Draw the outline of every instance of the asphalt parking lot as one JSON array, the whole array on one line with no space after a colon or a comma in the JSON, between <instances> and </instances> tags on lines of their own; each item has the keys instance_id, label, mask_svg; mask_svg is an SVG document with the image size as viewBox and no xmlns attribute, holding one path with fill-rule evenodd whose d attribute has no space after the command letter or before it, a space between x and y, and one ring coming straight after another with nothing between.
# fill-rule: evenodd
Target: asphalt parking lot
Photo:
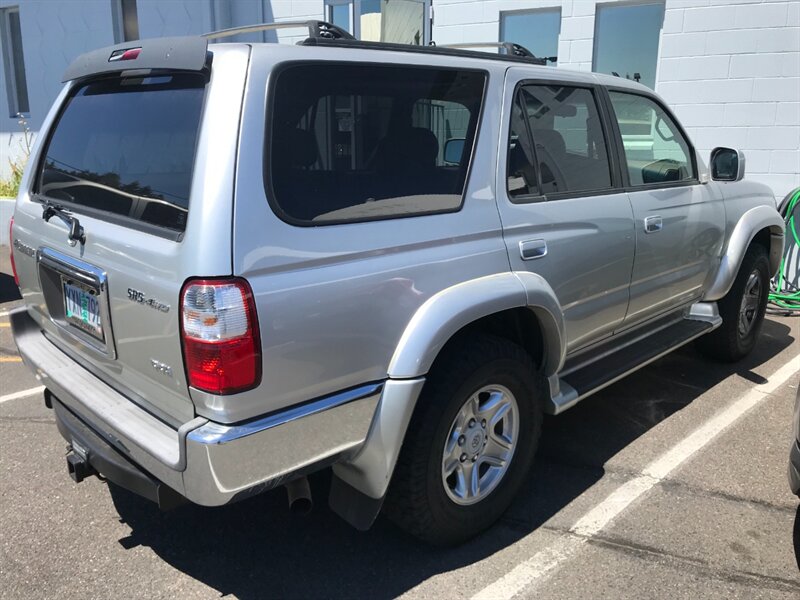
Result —
<instances>
[{"instance_id":1,"label":"asphalt parking lot","mask_svg":"<svg viewBox=\"0 0 800 600\"><path fill-rule=\"evenodd\" d=\"M498 525L484 535L459 548L443 550L421 546L381 518L369 533L356 533L326 508L326 475L312 477L316 506L307 518L289 514L283 489L217 510L188 505L168 513L94 478L75 485L65 472L65 446L42 399L37 382L19 360L8 326L7 311L19 303L8 272L7 247L0 251L0 598L216 598L222 596L242 598L463 598L800 598L800 502L788 490L786 473L793 403L800 375L800 318L768 317L755 353L738 365L709 363L689 346L649 366L558 417L548 418L534 469L523 493Z\"/></svg>"}]
</instances>

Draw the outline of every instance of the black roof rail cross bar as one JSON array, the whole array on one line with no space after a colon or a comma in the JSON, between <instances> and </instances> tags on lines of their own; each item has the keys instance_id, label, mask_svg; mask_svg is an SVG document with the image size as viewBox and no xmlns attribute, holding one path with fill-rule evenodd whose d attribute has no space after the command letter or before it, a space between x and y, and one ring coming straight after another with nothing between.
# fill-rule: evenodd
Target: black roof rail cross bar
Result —
<instances>
[{"instance_id":1,"label":"black roof rail cross bar","mask_svg":"<svg viewBox=\"0 0 800 600\"><path fill-rule=\"evenodd\" d=\"M547 61L555 62L558 57L537 57L529 50L522 45L510 42L464 42L466 43L444 44L437 47L444 48L464 49L468 50L483 48L496 48L504 50L506 55L529 59L530 61L540 65L546 65Z\"/></svg>"},{"instance_id":2,"label":"black roof rail cross bar","mask_svg":"<svg viewBox=\"0 0 800 600\"><path fill-rule=\"evenodd\" d=\"M256 24L225 29L204 34L201 37L208 40L228 37L241 34L281 29L296 28L306 28L310 39L348 39L352 40L357 39L345 30L328 22L315 20L307 20L305 21L290 21Z\"/></svg>"}]
</instances>

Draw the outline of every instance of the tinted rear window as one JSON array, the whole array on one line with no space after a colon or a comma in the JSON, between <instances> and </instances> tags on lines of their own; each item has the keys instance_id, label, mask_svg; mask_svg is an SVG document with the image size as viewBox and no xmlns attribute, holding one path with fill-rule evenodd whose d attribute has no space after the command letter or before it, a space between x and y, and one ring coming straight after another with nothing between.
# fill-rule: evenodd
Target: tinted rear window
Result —
<instances>
[{"instance_id":1,"label":"tinted rear window","mask_svg":"<svg viewBox=\"0 0 800 600\"><path fill-rule=\"evenodd\" d=\"M37 191L51 200L101 215L106 213L176 231L184 231L188 210L193 165L204 92L205 80L195 74L99 80L79 87L70 96L49 139L41 169Z\"/></svg>"},{"instance_id":2,"label":"tinted rear window","mask_svg":"<svg viewBox=\"0 0 800 600\"><path fill-rule=\"evenodd\" d=\"M332 63L296 65L286 68L279 75L274 89L269 161L265 169L270 200L280 216L292 223L316 225L400 217L458 210L461 206L482 102L485 73L465 70Z\"/></svg>"}]
</instances>

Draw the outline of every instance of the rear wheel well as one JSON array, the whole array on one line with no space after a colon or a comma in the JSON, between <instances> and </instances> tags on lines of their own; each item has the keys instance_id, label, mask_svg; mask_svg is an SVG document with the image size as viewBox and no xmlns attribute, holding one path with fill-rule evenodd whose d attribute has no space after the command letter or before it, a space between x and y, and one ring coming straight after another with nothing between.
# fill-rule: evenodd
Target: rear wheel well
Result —
<instances>
[{"instance_id":1,"label":"rear wheel well","mask_svg":"<svg viewBox=\"0 0 800 600\"><path fill-rule=\"evenodd\" d=\"M544 353L544 339L542 329L537 317L531 309L524 307L520 307L502 311L485 316L463 327L450 338L440 352L433 364L432 369L436 367L439 358L452 348L458 346L464 338L478 334L489 335L506 339L515 343L524 349L538 368L542 368Z\"/></svg>"}]
</instances>

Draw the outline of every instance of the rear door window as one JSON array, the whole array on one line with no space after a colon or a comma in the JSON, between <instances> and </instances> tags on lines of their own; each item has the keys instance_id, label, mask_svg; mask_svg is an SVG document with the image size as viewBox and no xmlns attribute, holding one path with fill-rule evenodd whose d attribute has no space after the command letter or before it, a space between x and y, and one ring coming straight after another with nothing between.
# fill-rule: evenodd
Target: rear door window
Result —
<instances>
[{"instance_id":1,"label":"rear door window","mask_svg":"<svg viewBox=\"0 0 800 600\"><path fill-rule=\"evenodd\" d=\"M117 217L135 225L144 224L181 232L185 229L196 145L204 95L205 79L198 75L166 75L147 77L102 79L79 86L69 97L48 140L35 191L47 199L101 217Z\"/></svg>"},{"instance_id":2,"label":"rear door window","mask_svg":"<svg viewBox=\"0 0 800 600\"><path fill-rule=\"evenodd\" d=\"M612 184L606 140L593 93L588 89L566 86L524 85L519 90L512 116L511 138L509 142L509 192L512 197L534 193L534 173L538 171L541 194L555 194L603 190L610 188ZM533 141L532 146L523 139L528 134Z\"/></svg>"},{"instance_id":3,"label":"rear door window","mask_svg":"<svg viewBox=\"0 0 800 600\"><path fill-rule=\"evenodd\" d=\"M455 211L461 207L478 124L486 75L481 72L466 70L326 63L294 65L282 70L272 91L273 103L265 178L269 200L280 217L293 224L319 225Z\"/></svg>"}]
</instances>

